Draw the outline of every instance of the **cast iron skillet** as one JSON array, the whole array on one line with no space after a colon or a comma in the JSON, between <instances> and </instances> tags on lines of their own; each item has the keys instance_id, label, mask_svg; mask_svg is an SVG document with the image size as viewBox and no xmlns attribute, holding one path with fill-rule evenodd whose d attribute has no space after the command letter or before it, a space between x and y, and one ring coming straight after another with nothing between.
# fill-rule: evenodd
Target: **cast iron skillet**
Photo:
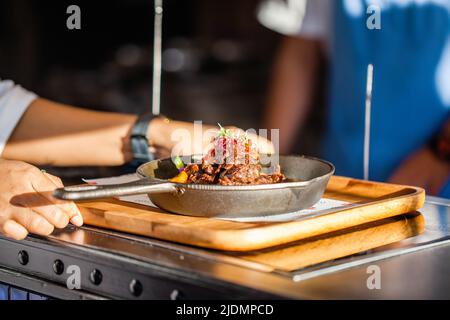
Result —
<instances>
[{"instance_id":1,"label":"cast iron skillet","mask_svg":"<svg viewBox=\"0 0 450 320\"><path fill-rule=\"evenodd\" d=\"M138 194L146 194L153 203L162 209L175 213L194 216L212 217L220 215L222 217L248 217L278 214L292 212L310 207L322 197L330 177L334 172L334 166L329 162L315 158L303 156L280 156L279 161L282 173L288 178L288 182L275 184L232 186L174 183L167 180L179 174L177 169L170 158L155 160L142 165L136 170L140 180L124 184L97 186L99 185L67 187L54 190L54 197L65 200L86 200ZM191 163L193 156L183 157L184 163Z\"/></svg>"}]
</instances>

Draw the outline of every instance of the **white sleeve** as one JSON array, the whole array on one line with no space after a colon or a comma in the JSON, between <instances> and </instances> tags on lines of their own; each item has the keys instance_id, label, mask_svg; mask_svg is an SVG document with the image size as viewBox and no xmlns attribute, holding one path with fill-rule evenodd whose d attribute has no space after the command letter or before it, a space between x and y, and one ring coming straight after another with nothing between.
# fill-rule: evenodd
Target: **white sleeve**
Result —
<instances>
[{"instance_id":1,"label":"white sleeve","mask_svg":"<svg viewBox=\"0 0 450 320\"><path fill-rule=\"evenodd\" d=\"M306 7L306 13L302 24L297 35L311 38L323 40L327 40L330 30L329 30L331 22L331 8L333 4L330 2L335 0L308 0Z\"/></svg>"},{"instance_id":2,"label":"white sleeve","mask_svg":"<svg viewBox=\"0 0 450 320\"><path fill-rule=\"evenodd\" d=\"M15 85L12 81L8 80L1 81L0 78L0 156L9 138L17 124L28 107L37 97L34 93L27 91L18 85Z\"/></svg>"},{"instance_id":3,"label":"white sleeve","mask_svg":"<svg viewBox=\"0 0 450 320\"><path fill-rule=\"evenodd\" d=\"M279 33L292 36L298 36L310 38L328 40L330 21L330 13L333 0L263 0L258 9L257 15L259 22L268 28Z\"/></svg>"}]
</instances>

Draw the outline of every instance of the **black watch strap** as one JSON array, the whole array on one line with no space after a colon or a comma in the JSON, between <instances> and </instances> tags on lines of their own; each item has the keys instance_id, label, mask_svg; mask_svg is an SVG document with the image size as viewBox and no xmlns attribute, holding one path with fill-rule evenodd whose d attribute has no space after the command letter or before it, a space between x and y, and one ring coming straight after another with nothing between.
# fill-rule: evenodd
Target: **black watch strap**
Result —
<instances>
[{"instance_id":1,"label":"black watch strap","mask_svg":"<svg viewBox=\"0 0 450 320\"><path fill-rule=\"evenodd\" d=\"M157 116L150 113L146 113L139 116L133 127L131 131L131 135L130 140L133 157L131 164L137 166L152 160L154 160L155 156L149 149L149 144L147 136L148 129L150 121Z\"/></svg>"}]
</instances>

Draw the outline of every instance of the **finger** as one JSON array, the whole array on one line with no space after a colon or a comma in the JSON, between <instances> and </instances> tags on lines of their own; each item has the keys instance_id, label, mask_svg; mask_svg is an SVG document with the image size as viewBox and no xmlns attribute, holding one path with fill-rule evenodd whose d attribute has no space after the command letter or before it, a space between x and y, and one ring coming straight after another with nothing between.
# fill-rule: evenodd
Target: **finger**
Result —
<instances>
[{"instance_id":1,"label":"finger","mask_svg":"<svg viewBox=\"0 0 450 320\"><path fill-rule=\"evenodd\" d=\"M51 203L46 199L42 199L48 202L48 205L37 206L35 207L30 208L33 212L37 213L43 217L49 222L58 228L62 228L66 227L69 222L69 217L67 213L63 211L58 207Z\"/></svg>"},{"instance_id":2,"label":"finger","mask_svg":"<svg viewBox=\"0 0 450 320\"><path fill-rule=\"evenodd\" d=\"M56 176L50 174L44 171L41 172L57 187L63 187L63 184L60 178Z\"/></svg>"},{"instance_id":3,"label":"finger","mask_svg":"<svg viewBox=\"0 0 450 320\"><path fill-rule=\"evenodd\" d=\"M35 193L30 193L23 195L14 196L10 202L18 207L28 208L45 218L50 223L59 228L65 227L69 221L69 215L63 210L45 197L45 194L50 194L50 191L42 192L38 192L38 189L34 188ZM33 187L33 183L42 179L46 180L46 185L41 184L39 190L54 190L54 185L39 171L37 169L30 181L31 187Z\"/></svg>"},{"instance_id":4,"label":"finger","mask_svg":"<svg viewBox=\"0 0 450 320\"><path fill-rule=\"evenodd\" d=\"M69 222L69 217L67 213L47 199L42 193L37 192L33 197L36 200L32 200L30 197L23 200L18 201L19 204L25 207L29 208L36 213L40 214L42 216L49 222L58 228L64 228ZM56 187L59 183L59 178L49 175L48 176L49 181L47 189L53 189L54 184ZM46 172L38 172L38 176L42 174L46 175ZM32 181L36 181L35 177Z\"/></svg>"},{"instance_id":5,"label":"finger","mask_svg":"<svg viewBox=\"0 0 450 320\"><path fill-rule=\"evenodd\" d=\"M51 199L55 202L60 203L63 207L64 211L66 207L70 216L73 221L73 219L77 220L78 218L75 217L79 217L80 221L75 224L81 226L83 223L82 216L77 206L73 202L69 201L65 201L61 200L51 197ZM44 174L55 186L55 187L59 188L64 186L60 178L44 172ZM73 216L70 215L73 214Z\"/></svg>"},{"instance_id":6,"label":"finger","mask_svg":"<svg viewBox=\"0 0 450 320\"><path fill-rule=\"evenodd\" d=\"M15 221L9 219L4 222L0 225L3 234L16 240L23 240L28 234L28 233L27 229Z\"/></svg>"},{"instance_id":7,"label":"finger","mask_svg":"<svg viewBox=\"0 0 450 320\"><path fill-rule=\"evenodd\" d=\"M57 177L46 173L42 174L43 179L38 179L32 183L34 190L40 194L45 198L51 203L67 214L69 219L74 225L79 226L83 225L83 219L81 214L78 208L73 202L69 201L60 200L55 198L48 192L41 192L44 191L52 190L55 188L63 187L61 180Z\"/></svg>"},{"instance_id":8,"label":"finger","mask_svg":"<svg viewBox=\"0 0 450 320\"><path fill-rule=\"evenodd\" d=\"M13 220L24 227L28 232L36 234L45 236L50 234L54 231L54 226L42 216L34 212L28 208L23 208L17 207L14 211L13 216Z\"/></svg>"},{"instance_id":9,"label":"finger","mask_svg":"<svg viewBox=\"0 0 450 320\"><path fill-rule=\"evenodd\" d=\"M17 208L27 208L44 217L48 221L58 228L62 228L66 226L69 222L69 218L68 214L52 203L46 198L42 195L36 192L29 192L31 193L19 194L14 196L10 199L10 203L17 211Z\"/></svg>"}]
</instances>

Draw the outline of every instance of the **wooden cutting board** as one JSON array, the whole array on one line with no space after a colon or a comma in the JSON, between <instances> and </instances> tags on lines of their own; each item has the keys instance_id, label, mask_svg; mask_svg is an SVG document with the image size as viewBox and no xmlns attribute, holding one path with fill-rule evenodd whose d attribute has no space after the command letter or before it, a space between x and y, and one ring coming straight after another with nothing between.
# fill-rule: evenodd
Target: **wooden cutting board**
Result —
<instances>
[{"instance_id":1,"label":"wooden cutting board","mask_svg":"<svg viewBox=\"0 0 450 320\"><path fill-rule=\"evenodd\" d=\"M325 215L303 220L284 222L255 222L247 223L171 214L159 209L115 200L106 200L78 203L81 210L86 224L141 235L197 246L220 250L235 251L245 251L256 250L314 237L418 210L424 204L425 192L420 188L366 181L334 176L330 180L324 197L334 199L348 201L349 204Z\"/></svg>"},{"instance_id":2,"label":"wooden cutting board","mask_svg":"<svg viewBox=\"0 0 450 320\"><path fill-rule=\"evenodd\" d=\"M233 256L259 263L272 268L272 270L293 271L320 263L348 256L393 243L418 235L424 231L425 227L425 221L423 216L418 211L406 214L384 219L342 230L274 247L248 252L240 252L232 253Z\"/></svg>"}]
</instances>

